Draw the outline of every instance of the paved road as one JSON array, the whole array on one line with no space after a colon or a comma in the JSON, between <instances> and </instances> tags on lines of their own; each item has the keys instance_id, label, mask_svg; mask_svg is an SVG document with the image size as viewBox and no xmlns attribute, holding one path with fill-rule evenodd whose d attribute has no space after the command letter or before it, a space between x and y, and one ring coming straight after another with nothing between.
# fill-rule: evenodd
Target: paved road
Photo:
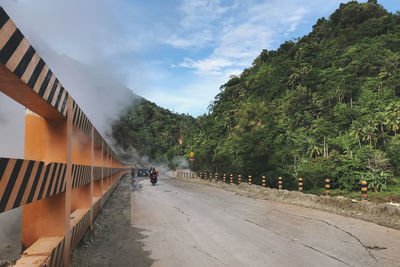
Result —
<instances>
[{"instance_id":1,"label":"paved road","mask_svg":"<svg viewBox=\"0 0 400 267\"><path fill-rule=\"evenodd\" d=\"M245 198L223 190L208 186L188 183L173 179L162 177L154 188L147 180L139 180L137 190L132 192L131 203L131 226L142 229L144 250L150 251L150 258L155 260L153 266L400 266L400 231L387 228L355 219L340 216L320 211L269 201Z\"/></svg>"}]
</instances>

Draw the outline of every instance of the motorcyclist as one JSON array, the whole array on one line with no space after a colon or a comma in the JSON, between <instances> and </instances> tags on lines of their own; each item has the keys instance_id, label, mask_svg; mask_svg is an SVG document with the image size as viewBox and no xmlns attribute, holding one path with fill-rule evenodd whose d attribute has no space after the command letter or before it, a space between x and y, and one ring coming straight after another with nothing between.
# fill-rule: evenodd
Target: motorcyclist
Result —
<instances>
[{"instance_id":1,"label":"motorcyclist","mask_svg":"<svg viewBox=\"0 0 400 267\"><path fill-rule=\"evenodd\" d=\"M156 168L151 167L153 168L150 168L149 174L150 180L151 181L153 185L157 182L157 178L158 172L154 169Z\"/></svg>"}]
</instances>

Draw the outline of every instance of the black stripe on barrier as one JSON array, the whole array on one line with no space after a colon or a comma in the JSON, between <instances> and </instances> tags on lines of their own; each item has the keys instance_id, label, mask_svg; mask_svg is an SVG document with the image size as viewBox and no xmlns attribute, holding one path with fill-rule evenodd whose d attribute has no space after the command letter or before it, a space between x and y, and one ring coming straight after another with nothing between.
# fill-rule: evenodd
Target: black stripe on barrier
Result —
<instances>
[{"instance_id":1,"label":"black stripe on barrier","mask_svg":"<svg viewBox=\"0 0 400 267\"><path fill-rule=\"evenodd\" d=\"M2 7L0 7L0 29L4 26L9 19L9 16L8 15Z\"/></svg>"},{"instance_id":2,"label":"black stripe on barrier","mask_svg":"<svg viewBox=\"0 0 400 267\"><path fill-rule=\"evenodd\" d=\"M6 208L7 204L13 188L17 179L19 173L23 163L23 160L19 159L17 160L16 160L11 176L8 182L0 202L0 212L3 212Z\"/></svg>"},{"instance_id":3,"label":"black stripe on barrier","mask_svg":"<svg viewBox=\"0 0 400 267\"><path fill-rule=\"evenodd\" d=\"M72 188L74 188L76 183L76 179L73 178L76 177L76 173L78 172L78 166L74 165L72 165Z\"/></svg>"},{"instance_id":4,"label":"black stripe on barrier","mask_svg":"<svg viewBox=\"0 0 400 267\"><path fill-rule=\"evenodd\" d=\"M61 99L62 96L64 91L64 87L61 87L60 91L59 91L55 105L54 104L55 109L59 110L58 109Z\"/></svg>"},{"instance_id":5,"label":"black stripe on barrier","mask_svg":"<svg viewBox=\"0 0 400 267\"><path fill-rule=\"evenodd\" d=\"M63 189L64 181L66 173L67 166L65 164L65 166L62 176L60 185L58 190L56 191L60 192L64 191Z\"/></svg>"},{"instance_id":6,"label":"black stripe on barrier","mask_svg":"<svg viewBox=\"0 0 400 267\"><path fill-rule=\"evenodd\" d=\"M28 198L27 201L29 203L33 201L33 198L36 191L37 185L38 185L44 164L43 162L40 162L38 168L33 184Z\"/></svg>"},{"instance_id":7,"label":"black stripe on barrier","mask_svg":"<svg viewBox=\"0 0 400 267\"><path fill-rule=\"evenodd\" d=\"M76 106L74 110L73 121L72 119L74 126L75 124L76 118L78 109Z\"/></svg>"},{"instance_id":8,"label":"black stripe on barrier","mask_svg":"<svg viewBox=\"0 0 400 267\"><path fill-rule=\"evenodd\" d=\"M47 101L50 105L54 97L56 89L57 89L59 83L58 79L55 79L55 83L54 81L52 88L48 97L47 100Z\"/></svg>"},{"instance_id":9,"label":"black stripe on barrier","mask_svg":"<svg viewBox=\"0 0 400 267\"><path fill-rule=\"evenodd\" d=\"M38 199L42 199L43 191L44 191L48 176L50 170L51 164L47 165L43 179L39 193L38 198Z\"/></svg>"},{"instance_id":10,"label":"black stripe on barrier","mask_svg":"<svg viewBox=\"0 0 400 267\"><path fill-rule=\"evenodd\" d=\"M75 126L79 126L79 123L81 119L82 113L83 113L79 107L77 107L78 111L78 114L76 120L74 124Z\"/></svg>"},{"instance_id":11,"label":"black stripe on barrier","mask_svg":"<svg viewBox=\"0 0 400 267\"><path fill-rule=\"evenodd\" d=\"M65 243L65 239L63 239L61 247L59 257L57 254L57 263L56 261L57 265L55 266L61 266L63 259L64 251Z\"/></svg>"},{"instance_id":12,"label":"black stripe on barrier","mask_svg":"<svg viewBox=\"0 0 400 267\"><path fill-rule=\"evenodd\" d=\"M47 73L38 92L39 96L43 97L47 87L48 86L50 81L53 74L51 70L49 68L47 72Z\"/></svg>"},{"instance_id":13,"label":"black stripe on barrier","mask_svg":"<svg viewBox=\"0 0 400 267\"><path fill-rule=\"evenodd\" d=\"M66 96L65 97L60 111L63 115L66 115L66 113L64 114L64 113L66 106L69 94L67 93L69 92L66 92Z\"/></svg>"},{"instance_id":14,"label":"black stripe on barrier","mask_svg":"<svg viewBox=\"0 0 400 267\"><path fill-rule=\"evenodd\" d=\"M35 53L35 49L30 45L19 63L14 71L14 73L17 77L21 78L30 62L32 59Z\"/></svg>"},{"instance_id":15,"label":"black stripe on barrier","mask_svg":"<svg viewBox=\"0 0 400 267\"><path fill-rule=\"evenodd\" d=\"M27 84L29 87L33 88L37 81L39 76L43 69L45 65L45 61L44 63L43 59L40 59L33 72Z\"/></svg>"},{"instance_id":16,"label":"black stripe on barrier","mask_svg":"<svg viewBox=\"0 0 400 267\"><path fill-rule=\"evenodd\" d=\"M0 182L2 179L2 177L5 171L7 165L9 161L9 159L7 158L0 158Z\"/></svg>"},{"instance_id":17,"label":"black stripe on barrier","mask_svg":"<svg viewBox=\"0 0 400 267\"><path fill-rule=\"evenodd\" d=\"M55 163L52 171L52 174L51 174L49 183L45 197L45 198L49 197L52 186L54 181L55 175L59 165L58 163Z\"/></svg>"},{"instance_id":18,"label":"black stripe on barrier","mask_svg":"<svg viewBox=\"0 0 400 267\"><path fill-rule=\"evenodd\" d=\"M18 28L15 31L2 49L1 48L0 55L0 62L4 64L5 65L11 57L23 39L24 37Z\"/></svg>"},{"instance_id":19,"label":"black stripe on barrier","mask_svg":"<svg viewBox=\"0 0 400 267\"><path fill-rule=\"evenodd\" d=\"M54 188L50 194L53 195L57 192L58 184L61 179L60 175L65 165L64 164L60 164L59 168L56 175L56 179L55 183Z\"/></svg>"},{"instance_id":20,"label":"black stripe on barrier","mask_svg":"<svg viewBox=\"0 0 400 267\"><path fill-rule=\"evenodd\" d=\"M34 161L30 161L29 163L22 182L16 199L13 205L13 208L15 208L19 207L24 194L30 177L35 163Z\"/></svg>"},{"instance_id":21,"label":"black stripe on barrier","mask_svg":"<svg viewBox=\"0 0 400 267\"><path fill-rule=\"evenodd\" d=\"M49 263L49 267L53 267L54 266L53 261L55 260L52 260L56 258L54 256L55 254L57 249L58 251L58 245L56 248L52 250Z\"/></svg>"}]
</instances>

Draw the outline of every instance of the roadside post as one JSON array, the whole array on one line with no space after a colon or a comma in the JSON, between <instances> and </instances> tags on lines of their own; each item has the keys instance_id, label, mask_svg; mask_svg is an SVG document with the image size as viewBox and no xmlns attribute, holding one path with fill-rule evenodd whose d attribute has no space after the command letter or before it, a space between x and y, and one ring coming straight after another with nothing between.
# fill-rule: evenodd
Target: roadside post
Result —
<instances>
[{"instance_id":1,"label":"roadside post","mask_svg":"<svg viewBox=\"0 0 400 267\"><path fill-rule=\"evenodd\" d=\"M298 180L298 190L299 192L303 192L303 180L304 179L300 178Z\"/></svg>"},{"instance_id":2,"label":"roadside post","mask_svg":"<svg viewBox=\"0 0 400 267\"><path fill-rule=\"evenodd\" d=\"M218 173L215 173L215 181L217 184L218 180Z\"/></svg>"},{"instance_id":3,"label":"roadside post","mask_svg":"<svg viewBox=\"0 0 400 267\"><path fill-rule=\"evenodd\" d=\"M240 175L238 175L238 184L241 184L242 180L242 176Z\"/></svg>"},{"instance_id":4,"label":"roadside post","mask_svg":"<svg viewBox=\"0 0 400 267\"><path fill-rule=\"evenodd\" d=\"M330 179L325 179L325 194L327 198L330 198Z\"/></svg>"},{"instance_id":5,"label":"roadside post","mask_svg":"<svg viewBox=\"0 0 400 267\"><path fill-rule=\"evenodd\" d=\"M191 152L189 153L191 165L191 171L193 171L193 167L194 157L195 153L193 152Z\"/></svg>"},{"instance_id":6,"label":"roadside post","mask_svg":"<svg viewBox=\"0 0 400 267\"><path fill-rule=\"evenodd\" d=\"M248 176L248 184L251 185L252 183L252 176Z\"/></svg>"},{"instance_id":7,"label":"roadside post","mask_svg":"<svg viewBox=\"0 0 400 267\"><path fill-rule=\"evenodd\" d=\"M262 186L265 187L266 187L266 180L265 176L262 176Z\"/></svg>"},{"instance_id":8,"label":"roadside post","mask_svg":"<svg viewBox=\"0 0 400 267\"><path fill-rule=\"evenodd\" d=\"M226 183L226 174L224 172L223 177L223 183Z\"/></svg>"},{"instance_id":9,"label":"roadside post","mask_svg":"<svg viewBox=\"0 0 400 267\"><path fill-rule=\"evenodd\" d=\"M283 177L278 177L278 189L281 190L282 190L283 185L282 178Z\"/></svg>"},{"instance_id":10,"label":"roadside post","mask_svg":"<svg viewBox=\"0 0 400 267\"><path fill-rule=\"evenodd\" d=\"M361 182L361 183L362 199L365 200L367 200L367 183L365 180Z\"/></svg>"},{"instance_id":11,"label":"roadside post","mask_svg":"<svg viewBox=\"0 0 400 267\"><path fill-rule=\"evenodd\" d=\"M230 174L230 184L234 183L233 182L233 174Z\"/></svg>"}]
</instances>

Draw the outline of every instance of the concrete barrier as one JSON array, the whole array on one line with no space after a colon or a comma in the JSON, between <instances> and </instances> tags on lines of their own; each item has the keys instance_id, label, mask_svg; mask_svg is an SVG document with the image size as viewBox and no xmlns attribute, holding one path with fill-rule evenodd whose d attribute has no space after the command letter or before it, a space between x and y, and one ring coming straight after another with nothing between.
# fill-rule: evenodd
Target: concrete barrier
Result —
<instances>
[{"instance_id":1,"label":"concrete barrier","mask_svg":"<svg viewBox=\"0 0 400 267\"><path fill-rule=\"evenodd\" d=\"M1 7L0 8L0 91L27 108L25 116L25 136L24 159L0 157L0 214L22 206L22 246L24 250L16 266L68 266L70 253L76 246L88 227L92 227L94 218L115 187L116 181L125 173L129 172L130 168L119 161L116 155L51 70Z\"/></svg>"}]
</instances>

